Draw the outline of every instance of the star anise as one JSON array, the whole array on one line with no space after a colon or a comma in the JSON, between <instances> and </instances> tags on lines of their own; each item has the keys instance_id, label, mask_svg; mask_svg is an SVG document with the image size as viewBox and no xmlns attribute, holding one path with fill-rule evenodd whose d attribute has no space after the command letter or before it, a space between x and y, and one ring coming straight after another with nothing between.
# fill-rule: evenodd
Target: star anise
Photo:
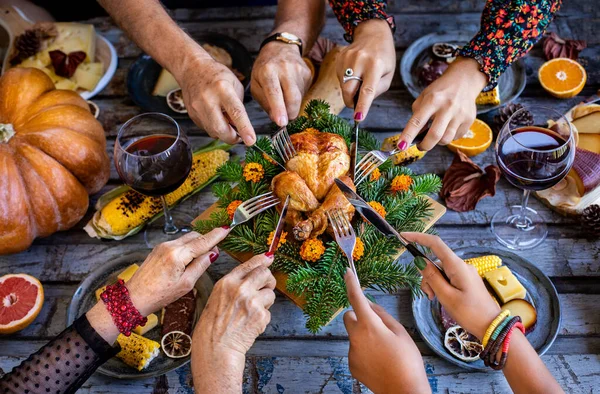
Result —
<instances>
[{"instance_id":1,"label":"star anise","mask_svg":"<svg viewBox=\"0 0 600 394\"><path fill-rule=\"evenodd\" d=\"M72 52L67 55L63 51L57 50L49 51L49 55L56 74L61 77L70 78L75 72L78 66L84 61L86 57L86 53L82 51L78 51Z\"/></svg>"},{"instance_id":2,"label":"star anise","mask_svg":"<svg viewBox=\"0 0 600 394\"><path fill-rule=\"evenodd\" d=\"M544 54L547 60L562 57L566 57L573 60L577 60L580 52L588 46L585 40L574 40L564 39L558 36L556 33L552 32L545 39L543 45Z\"/></svg>"},{"instance_id":3,"label":"star anise","mask_svg":"<svg viewBox=\"0 0 600 394\"><path fill-rule=\"evenodd\" d=\"M495 187L501 175L500 170L497 166L489 165L483 170L459 150L455 156L452 164L447 170L443 179L443 186L440 192L440 197L444 199L447 207L458 212L463 212L475 209L477 203L486 196L495 196Z\"/></svg>"}]
</instances>

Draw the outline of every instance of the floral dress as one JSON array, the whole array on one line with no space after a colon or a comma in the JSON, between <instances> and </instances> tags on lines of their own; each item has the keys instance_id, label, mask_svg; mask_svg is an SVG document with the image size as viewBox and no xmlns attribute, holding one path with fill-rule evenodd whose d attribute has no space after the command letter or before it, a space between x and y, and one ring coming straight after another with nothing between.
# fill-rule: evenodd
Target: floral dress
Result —
<instances>
[{"instance_id":1,"label":"floral dress","mask_svg":"<svg viewBox=\"0 0 600 394\"><path fill-rule=\"evenodd\" d=\"M352 42L354 31L360 22L373 19L381 19L387 21L393 31L395 31L395 24L394 17L386 14L387 0L367 0L349 1L329 0L329 3L339 21L346 32L344 36L347 42Z\"/></svg>"},{"instance_id":2,"label":"floral dress","mask_svg":"<svg viewBox=\"0 0 600 394\"><path fill-rule=\"evenodd\" d=\"M457 52L460 56L473 58L479 62L481 71L487 75L489 83L485 90L495 87L499 77L512 63L526 54L541 37L560 7L562 0L487 0L486 5L482 14L480 30L470 42Z\"/></svg>"}]
</instances>

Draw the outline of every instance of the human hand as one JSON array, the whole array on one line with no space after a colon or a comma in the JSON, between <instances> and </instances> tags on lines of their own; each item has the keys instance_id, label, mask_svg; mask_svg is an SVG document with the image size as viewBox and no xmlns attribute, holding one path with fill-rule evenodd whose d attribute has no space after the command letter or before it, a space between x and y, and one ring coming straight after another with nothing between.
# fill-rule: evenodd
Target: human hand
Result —
<instances>
[{"instance_id":1,"label":"human hand","mask_svg":"<svg viewBox=\"0 0 600 394\"><path fill-rule=\"evenodd\" d=\"M430 392L429 386L420 352L402 325L386 312L384 308L367 300L362 291L351 270L347 269L344 279L347 287L348 298L354 310L344 313L344 323L348 332L350 344L348 359L350 370L353 376L364 384L371 390L378 393L397 393L399 387L403 387L403 392Z\"/></svg>"},{"instance_id":2,"label":"human hand","mask_svg":"<svg viewBox=\"0 0 600 394\"><path fill-rule=\"evenodd\" d=\"M342 90L343 98L346 106L354 109L354 120L359 121L364 120L374 99L389 89L395 69L396 55L392 32L387 22L377 19L361 22L355 29L353 42L340 52L336 65L336 71ZM347 68L352 68L354 75L362 78L362 84L358 93L359 85L358 81L349 81L344 84L343 79ZM358 101L355 107L354 102L355 95L359 94Z\"/></svg>"},{"instance_id":3,"label":"human hand","mask_svg":"<svg viewBox=\"0 0 600 394\"><path fill-rule=\"evenodd\" d=\"M403 150L410 146L413 140L428 123L431 118L433 121L424 139L418 146L420 150L428 151L433 148L436 144L447 145L455 139L460 138L467 133L475 118L477 113L475 101L477 96L487 84L487 76L479 71L479 64L475 59L458 57L440 77L423 90L412 106L413 114L409 120L399 140L398 147Z\"/></svg>"},{"instance_id":4,"label":"human hand","mask_svg":"<svg viewBox=\"0 0 600 394\"><path fill-rule=\"evenodd\" d=\"M311 71L302 58L297 46L275 41L265 44L253 65L251 83L251 92L254 98L269 115L272 121L281 127L287 125L290 119L294 119L298 116L302 99L309 87L312 77Z\"/></svg>"},{"instance_id":5,"label":"human hand","mask_svg":"<svg viewBox=\"0 0 600 394\"><path fill-rule=\"evenodd\" d=\"M440 261L443 268L451 283L447 282L442 276L439 270L429 262L423 271L422 289L431 300L435 296L452 318L461 326L481 340L490 324L500 312L500 308L490 295L485 286L475 267L466 263L460 258L437 236L421 233L409 233L401 233L409 242L415 242L431 249Z\"/></svg>"},{"instance_id":6,"label":"human hand","mask_svg":"<svg viewBox=\"0 0 600 394\"><path fill-rule=\"evenodd\" d=\"M233 144L239 142L239 136L248 147L256 142L256 136L243 104L244 90L243 86L235 75L225 66L215 61L208 54L204 53L193 58L186 66L181 76L175 76L182 89L184 102L190 117L197 125L206 131L211 137L216 138L226 143Z\"/></svg>"},{"instance_id":7,"label":"human hand","mask_svg":"<svg viewBox=\"0 0 600 394\"><path fill-rule=\"evenodd\" d=\"M222 228L217 228L204 235L195 232L191 232L175 240L163 243L156 246L130 280L126 283L132 302L142 315L145 316L171 303L190 291L209 265L216 260L219 254L217 244L226 237L229 231Z\"/></svg>"}]
</instances>

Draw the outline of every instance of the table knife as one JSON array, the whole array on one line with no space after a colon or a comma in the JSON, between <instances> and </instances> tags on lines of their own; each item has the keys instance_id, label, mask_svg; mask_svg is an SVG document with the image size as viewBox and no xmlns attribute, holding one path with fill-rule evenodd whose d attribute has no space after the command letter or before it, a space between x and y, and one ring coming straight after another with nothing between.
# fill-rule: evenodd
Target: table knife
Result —
<instances>
[{"instance_id":1,"label":"table knife","mask_svg":"<svg viewBox=\"0 0 600 394\"><path fill-rule=\"evenodd\" d=\"M256 142L254 142L256 143L249 148L255 148L265 155L273 162L280 166L285 172L286 170L286 168L277 160L276 160L269 154L261 148L260 148ZM241 139L241 137L237 131L236 129L236 133Z\"/></svg>"},{"instance_id":2,"label":"table knife","mask_svg":"<svg viewBox=\"0 0 600 394\"><path fill-rule=\"evenodd\" d=\"M426 267L426 261L431 262L441 273L448 282L451 282L442 269L438 264L427 257L416 247L403 237L378 213L354 191L338 178L334 181L348 200L356 210L366 221L370 223L379 231L387 237L396 237L401 243L415 258L414 263L421 271Z\"/></svg>"},{"instance_id":3,"label":"table knife","mask_svg":"<svg viewBox=\"0 0 600 394\"><path fill-rule=\"evenodd\" d=\"M280 240L283 229L285 226L285 219L288 209L289 202L291 197L288 195L285 202L280 215L274 234L273 239L271 243L269 248L268 253L274 253Z\"/></svg>"}]
</instances>

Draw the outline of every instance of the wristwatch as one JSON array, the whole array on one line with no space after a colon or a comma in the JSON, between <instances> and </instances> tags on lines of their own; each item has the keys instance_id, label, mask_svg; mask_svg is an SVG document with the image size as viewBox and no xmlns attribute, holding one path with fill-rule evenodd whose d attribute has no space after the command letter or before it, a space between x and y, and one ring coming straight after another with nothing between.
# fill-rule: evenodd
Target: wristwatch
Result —
<instances>
[{"instance_id":1,"label":"wristwatch","mask_svg":"<svg viewBox=\"0 0 600 394\"><path fill-rule=\"evenodd\" d=\"M284 43L289 44L297 45L299 49L301 56L303 52L303 44L301 39L295 35L291 33L285 32L276 33L266 38L260 45L260 49L268 43L274 41L279 41Z\"/></svg>"}]
</instances>

